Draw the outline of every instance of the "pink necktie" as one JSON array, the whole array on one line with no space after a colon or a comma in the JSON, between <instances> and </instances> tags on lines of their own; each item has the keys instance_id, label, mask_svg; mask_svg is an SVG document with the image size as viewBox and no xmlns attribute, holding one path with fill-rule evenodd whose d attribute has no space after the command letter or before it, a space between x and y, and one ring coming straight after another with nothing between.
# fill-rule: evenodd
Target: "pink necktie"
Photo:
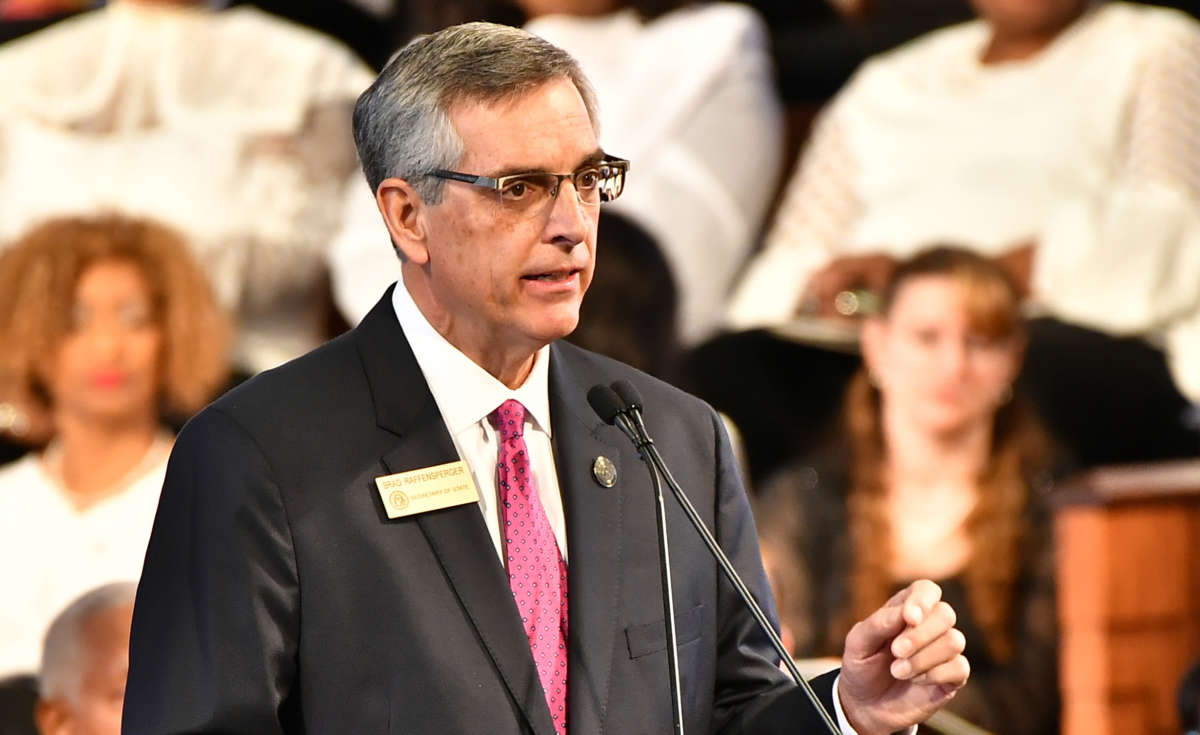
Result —
<instances>
[{"instance_id":1,"label":"pink necktie","mask_svg":"<svg viewBox=\"0 0 1200 735\"><path fill-rule=\"evenodd\" d=\"M526 410L519 401L508 399L491 415L500 438L497 478L510 586L519 611L557 733L563 735L567 732L567 629L568 611L566 566L535 488L531 467L523 434Z\"/></svg>"}]
</instances>

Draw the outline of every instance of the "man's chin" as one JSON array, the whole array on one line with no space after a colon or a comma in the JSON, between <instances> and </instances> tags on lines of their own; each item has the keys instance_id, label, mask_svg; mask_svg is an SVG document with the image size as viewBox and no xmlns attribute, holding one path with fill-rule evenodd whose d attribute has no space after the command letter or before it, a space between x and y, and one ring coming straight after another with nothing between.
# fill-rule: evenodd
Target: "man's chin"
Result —
<instances>
[{"instance_id":1,"label":"man's chin","mask_svg":"<svg viewBox=\"0 0 1200 735\"><path fill-rule=\"evenodd\" d=\"M545 319L531 331L531 335L541 344L547 344L566 337L575 331L579 323L578 310L573 312L554 315Z\"/></svg>"}]
</instances>

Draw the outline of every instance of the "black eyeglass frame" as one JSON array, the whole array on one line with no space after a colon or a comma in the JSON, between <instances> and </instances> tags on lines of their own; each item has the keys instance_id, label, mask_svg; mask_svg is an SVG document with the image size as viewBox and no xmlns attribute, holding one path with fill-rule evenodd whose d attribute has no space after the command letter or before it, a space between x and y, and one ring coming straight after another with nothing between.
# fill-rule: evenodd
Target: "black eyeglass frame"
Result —
<instances>
[{"instance_id":1,"label":"black eyeglass frame","mask_svg":"<svg viewBox=\"0 0 1200 735\"><path fill-rule=\"evenodd\" d=\"M576 190L576 195L583 204L593 204L582 199L575 178L586 171L608 167L615 169L618 173L620 185L616 193L610 196L598 185L600 197L596 204L616 200L624 190L624 180L631 165L628 160L606 155L599 161L585 165L573 172L562 174L543 171L530 171L511 174L495 178L436 168L425 175L448 180L452 180L501 193L507 185L514 181L534 176L547 176L556 178L556 182L550 193L551 198L556 198L564 180L571 179ZM600 173L601 180L613 177Z\"/></svg>"}]
</instances>

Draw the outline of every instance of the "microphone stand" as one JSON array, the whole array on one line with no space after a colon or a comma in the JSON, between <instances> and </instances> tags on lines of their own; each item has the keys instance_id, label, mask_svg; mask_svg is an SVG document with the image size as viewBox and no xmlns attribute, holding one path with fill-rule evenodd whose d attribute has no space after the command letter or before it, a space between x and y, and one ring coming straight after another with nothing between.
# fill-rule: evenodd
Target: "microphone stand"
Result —
<instances>
[{"instance_id":1,"label":"microphone stand","mask_svg":"<svg viewBox=\"0 0 1200 735\"><path fill-rule=\"evenodd\" d=\"M649 471L654 490L663 604L665 619L668 669L672 707L672 735L684 735L684 729L679 669L676 625L664 498L661 479L658 469L653 463L645 461L645 448L652 442L640 432L625 414L619 413L614 419L617 426L637 447Z\"/></svg>"},{"instance_id":2,"label":"microphone stand","mask_svg":"<svg viewBox=\"0 0 1200 735\"><path fill-rule=\"evenodd\" d=\"M687 517L717 562L722 572L747 607L783 662L788 672L818 712L831 735L840 735L841 730L797 668L792 658L764 612L729 560L682 488L674 478L646 429L642 416L640 395L628 381L618 381L612 385L625 407L617 416L629 424L631 430L621 429L637 446L644 462L653 467L652 474L661 474Z\"/></svg>"}]
</instances>

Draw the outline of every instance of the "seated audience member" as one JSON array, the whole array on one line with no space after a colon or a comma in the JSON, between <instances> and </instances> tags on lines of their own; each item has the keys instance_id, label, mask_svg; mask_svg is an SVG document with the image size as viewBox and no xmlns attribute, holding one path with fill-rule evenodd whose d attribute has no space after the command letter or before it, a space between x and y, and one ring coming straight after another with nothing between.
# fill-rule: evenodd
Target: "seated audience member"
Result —
<instances>
[{"instance_id":1,"label":"seated audience member","mask_svg":"<svg viewBox=\"0 0 1200 735\"><path fill-rule=\"evenodd\" d=\"M1200 129L1193 122L1200 113L1200 24L1179 11L1119 2L974 0L980 19L932 33L866 63L824 113L787 191L766 243L733 296L730 319L736 329L775 325L801 314L834 315L838 294L858 288L877 289L896 261L933 242L956 242L995 258L1011 270L1031 305L1052 318L1031 326L1030 360L1022 380L1046 420L1088 464L1200 454L1200 439L1182 420L1189 402L1200 401Z\"/></svg>"},{"instance_id":2,"label":"seated audience member","mask_svg":"<svg viewBox=\"0 0 1200 735\"><path fill-rule=\"evenodd\" d=\"M997 264L968 251L938 247L901 263L882 292L882 314L863 325L864 369L854 378L846 400L844 437L823 453L784 470L765 486L756 509L761 541L783 622L798 657L834 656L853 622L912 579L927 577L937 581L957 612L972 667L971 680L947 708L988 729L1010 735L1057 733L1056 642L1051 522L1044 506L1047 447L1029 413L1011 391L1025 344L1016 288Z\"/></svg>"},{"instance_id":3,"label":"seated audience member","mask_svg":"<svg viewBox=\"0 0 1200 735\"><path fill-rule=\"evenodd\" d=\"M116 579L137 579L140 571L173 438L161 423L165 415L184 418L204 405L225 381L228 328L203 273L177 235L157 224L114 217L53 220L30 231L0 257L0 399L34 417L28 424L49 426L53 437L46 447L0 469L0 586L6 597L0 608L0 675L35 670L41 638L52 615L82 591Z\"/></svg>"},{"instance_id":4,"label":"seated audience member","mask_svg":"<svg viewBox=\"0 0 1200 735\"><path fill-rule=\"evenodd\" d=\"M239 371L254 373L309 350L327 338L325 317L330 308L326 254L345 223L344 194L351 181L360 187L350 122L353 103L375 75L347 49L327 38L248 6L216 11L200 0L114 0L102 9L82 14L0 47L0 250L35 223L56 216L86 216L109 211L160 220L182 233L209 274L221 304L239 319L234 358ZM377 213L371 213L371 246L387 236Z\"/></svg>"},{"instance_id":5,"label":"seated audience member","mask_svg":"<svg viewBox=\"0 0 1200 735\"><path fill-rule=\"evenodd\" d=\"M128 668L128 650L136 584L128 582L114 582L83 594L54 618L45 637L39 677L40 698L36 710L36 722L40 735L120 735L125 684Z\"/></svg>"}]
</instances>

